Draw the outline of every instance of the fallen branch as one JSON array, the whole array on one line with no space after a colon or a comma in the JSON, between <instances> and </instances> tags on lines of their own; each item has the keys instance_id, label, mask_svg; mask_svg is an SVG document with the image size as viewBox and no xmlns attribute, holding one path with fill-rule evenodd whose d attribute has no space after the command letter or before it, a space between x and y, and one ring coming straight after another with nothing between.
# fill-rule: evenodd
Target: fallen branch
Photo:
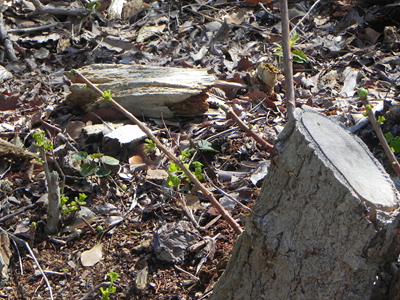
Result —
<instances>
[{"instance_id":1,"label":"fallen branch","mask_svg":"<svg viewBox=\"0 0 400 300\"><path fill-rule=\"evenodd\" d=\"M182 170L190 180L203 194L211 203L234 230L236 234L240 234L243 230L238 224L229 214L215 198L201 183L197 178L184 164L184 163L168 150L152 133L145 125L118 103L110 97L106 97L114 107L120 111L140 128L157 146L172 162L182 169ZM104 97L104 92L94 85L92 83L76 70L72 70L71 74L78 77L80 79L91 89L96 93L103 97Z\"/></svg>"},{"instance_id":2,"label":"fallen branch","mask_svg":"<svg viewBox=\"0 0 400 300\"><path fill-rule=\"evenodd\" d=\"M89 15L92 11L93 10L87 9L73 9L53 8L48 8L47 6L43 6L39 0L32 0L31 2L33 3L35 7L35 11L34 11L27 16L30 17L37 14L44 14L59 15L63 15L80 17L84 17Z\"/></svg>"},{"instance_id":3,"label":"fallen branch","mask_svg":"<svg viewBox=\"0 0 400 300\"><path fill-rule=\"evenodd\" d=\"M235 113L231 108L225 105L220 105L218 106L226 112L226 116L230 118L236 122L239 126L240 128L246 132L246 134L250 136L265 149L269 152L271 156L274 156L275 152L275 147L271 144L266 141L257 134L250 129Z\"/></svg>"}]
</instances>

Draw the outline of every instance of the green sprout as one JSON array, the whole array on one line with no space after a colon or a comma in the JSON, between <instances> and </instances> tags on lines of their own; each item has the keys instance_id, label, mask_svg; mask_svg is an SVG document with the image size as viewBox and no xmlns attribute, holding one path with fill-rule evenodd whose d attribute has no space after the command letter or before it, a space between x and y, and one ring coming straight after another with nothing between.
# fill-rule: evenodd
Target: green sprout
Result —
<instances>
[{"instance_id":1,"label":"green sprout","mask_svg":"<svg viewBox=\"0 0 400 300\"><path fill-rule=\"evenodd\" d=\"M157 147L155 142L153 140L146 138L145 140L146 146L145 144L145 149L146 153L150 153L154 151L156 148Z\"/></svg>"},{"instance_id":2,"label":"green sprout","mask_svg":"<svg viewBox=\"0 0 400 300\"><path fill-rule=\"evenodd\" d=\"M169 167L168 169L168 173L167 184L172 187L177 187L181 183L181 179L185 176L185 174L181 168L176 164L173 162L171 162ZM195 149L191 148L189 148L182 151L181 150L181 154L178 158L184 163L185 167L189 169L189 164L184 162L191 156L191 152L195 151Z\"/></svg>"},{"instance_id":3,"label":"green sprout","mask_svg":"<svg viewBox=\"0 0 400 300\"><path fill-rule=\"evenodd\" d=\"M361 100L365 100L367 98L368 94L368 90L362 87L358 89L357 93L359 97Z\"/></svg>"},{"instance_id":4,"label":"green sprout","mask_svg":"<svg viewBox=\"0 0 400 300\"><path fill-rule=\"evenodd\" d=\"M171 162L168 169L168 173L167 184L172 187L177 187L180 185L182 177L185 177L185 173L183 171L178 165L173 162ZM198 161L194 161L190 164L194 167L194 172L192 172L200 181L204 179L203 172L203 164ZM193 148L189 148L182 151L179 157L185 167L189 169L189 164L185 162L188 161L191 156L192 152L197 151ZM213 148L211 143L202 139L198 144L198 150L204 151L215 152L219 152ZM185 178L187 182L191 183L189 178Z\"/></svg>"},{"instance_id":5,"label":"green sprout","mask_svg":"<svg viewBox=\"0 0 400 300\"><path fill-rule=\"evenodd\" d=\"M101 286L100 291L101 291L103 300L110 300L110 297L109 297L111 293L115 293L116 291L116 287L113 286L114 281L121 276L117 273L115 272L111 272L107 274L110 278L110 286L105 289L104 290Z\"/></svg>"},{"instance_id":6,"label":"green sprout","mask_svg":"<svg viewBox=\"0 0 400 300\"><path fill-rule=\"evenodd\" d=\"M395 152L400 153L400 137L398 136L394 137L392 133L388 132L390 133L383 134L385 135L386 142L387 141L392 152Z\"/></svg>"},{"instance_id":7,"label":"green sprout","mask_svg":"<svg viewBox=\"0 0 400 300\"><path fill-rule=\"evenodd\" d=\"M385 121L386 121L385 117L383 116L379 116L377 121L378 125L382 125L384 122Z\"/></svg>"},{"instance_id":8,"label":"green sprout","mask_svg":"<svg viewBox=\"0 0 400 300\"><path fill-rule=\"evenodd\" d=\"M110 174L112 171L105 166L115 166L119 165L119 160L107 155L97 153L90 155L86 152L83 151L75 153L70 156L75 159L80 161L84 161L80 168L80 172L83 177L87 177L94 174L98 177L104 177Z\"/></svg>"},{"instance_id":9,"label":"green sprout","mask_svg":"<svg viewBox=\"0 0 400 300\"><path fill-rule=\"evenodd\" d=\"M86 202L85 201L87 197L86 194L82 193L79 193L79 197L75 197L75 199L69 203L68 204L69 198L69 197L64 196L60 196L60 200L61 204L62 212L64 215L69 213L70 212L78 210L80 206L82 206L86 205Z\"/></svg>"},{"instance_id":10,"label":"green sprout","mask_svg":"<svg viewBox=\"0 0 400 300\"><path fill-rule=\"evenodd\" d=\"M299 34L296 34L290 37L290 44L289 46L291 50L291 52L293 56L293 62L301 64L306 63L310 62L309 61L307 57L304 53L304 52L298 49L292 49L299 38ZM276 46L275 50L273 54L279 56L279 57L283 57L283 50L282 45L278 44L279 43L274 43L275 47Z\"/></svg>"},{"instance_id":11,"label":"green sprout","mask_svg":"<svg viewBox=\"0 0 400 300\"><path fill-rule=\"evenodd\" d=\"M38 147L44 147L42 148L46 151L49 151L53 149L53 144L47 139L45 135L45 131L39 131L33 134L33 136L36 142L35 145Z\"/></svg>"},{"instance_id":12,"label":"green sprout","mask_svg":"<svg viewBox=\"0 0 400 300\"><path fill-rule=\"evenodd\" d=\"M111 95L111 90L110 90L103 92L102 97L109 101L110 101L112 100Z\"/></svg>"}]
</instances>

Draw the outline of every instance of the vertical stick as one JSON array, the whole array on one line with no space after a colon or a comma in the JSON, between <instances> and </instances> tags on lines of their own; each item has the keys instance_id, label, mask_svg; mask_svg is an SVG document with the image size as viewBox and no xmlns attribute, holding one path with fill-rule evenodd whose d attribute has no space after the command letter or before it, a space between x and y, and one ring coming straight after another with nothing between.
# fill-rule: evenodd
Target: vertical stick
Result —
<instances>
[{"instance_id":1,"label":"vertical stick","mask_svg":"<svg viewBox=\"0 0 400 300\"><path fill-rule=\"evenodd\" d=\"M290 35L288 9L288 5L287 0L280 0L281 10L282 35L283 56L285 77L286 95L287 118L289 119L292 118L295 105L294 87L293 74L293 70L291 53L290 44Z\"/></svg>"}]
</instances>

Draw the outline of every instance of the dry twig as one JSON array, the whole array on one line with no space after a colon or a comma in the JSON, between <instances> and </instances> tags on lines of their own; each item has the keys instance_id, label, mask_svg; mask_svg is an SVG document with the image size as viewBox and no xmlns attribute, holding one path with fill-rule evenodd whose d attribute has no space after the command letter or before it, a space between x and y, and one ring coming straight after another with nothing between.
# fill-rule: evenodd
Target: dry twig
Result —
<instances>
[{"instance_id":1,"label":"dry twig","mask_svg":"<svg viewBox=\"0 0 400 300\"><path fill-rule=\"evenodd\" d=\"M246 132L246 134L254 138L255 141L260 144L263 148L267 150L270 154L272 157L275 153L275 147L271 144L266 141L250 129L235 113L232 109L225 105L220 105L219 107L223 109L226 113L226 116L230 118L236 122L239 126L240 128Z\"/></svg>"}]
</instances>

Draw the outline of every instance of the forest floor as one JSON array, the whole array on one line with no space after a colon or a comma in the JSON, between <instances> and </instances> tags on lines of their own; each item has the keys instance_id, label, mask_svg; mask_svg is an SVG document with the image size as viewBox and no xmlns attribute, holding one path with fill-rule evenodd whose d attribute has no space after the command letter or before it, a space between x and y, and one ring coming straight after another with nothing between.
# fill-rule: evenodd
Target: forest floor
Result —
<instances>
[{"instance_id":1,"label":"forest floor","mask_svg":"<svg viewBox=\"0 0 400 300\"><path fill-rule=\"evenodd\" d=\"M54 148L46 153L50 169L60 173L62 196L70 198L62 210L72 207L71 201L85 193L85 204L63 215L59 232L51 236L45 233L47 218L47 189L43 164L24 153L0 152L0 227L17 238L7 243L7 235L1 235L0 262L5 262L0 277L0 299L106 299L105 294L110 291L110 299L207 299L231 255L237 235L206 198L182 175L176 188L168 184L168 179L180 173L171 171L168 159L143 138L133 148L119 140L110 145L106 132L131 123L111 107L88 112L81 107L68 105L67 97L72 84L63 72L95 64L117 64L204 69L226 84L214 84L206 93L207 110L196 114L176 112L172 119L136 116L153 131L168 149L183 160L201 163L202 182L236 221L243 227L240 216L249 214L259 194L271 155L247 135L219 108L218 104L232 106L241 119L255 132L272 144L285 125L285 78L280 71L271 88L257 76L267 63L283 68L278 54L281 41L280 3L207 1L152 2L128 1L119 19L104 0L100 9L84 17L66 13L68 8L86 9L81 3L66 1L51 5L59 11L39 11L37 2L5 0L2 7L2 23L13 46L17 60L11 61L7 52L2 52L0 68L0 137L14 145L36 153L34 133L44 131ZM369 1L323 1L312 7L314 1L289 1L292 30L299 35L293 46L296 105L308 105L340 122L362 138L380 161L388 166L371 125L363 120L364 109L356 94L360 86L368 89L370 102L386 118L383 128L396 152L400 152L398 95L400 83L399 34L400 4L367 5ZM81 162L72 156L78 152L94 153L93 163L101 164L101 156L111 156L118 160L118 167L106 176L82 176ZM110 273L119 275L110 288Z\"/></svg>"}]
</instances>

